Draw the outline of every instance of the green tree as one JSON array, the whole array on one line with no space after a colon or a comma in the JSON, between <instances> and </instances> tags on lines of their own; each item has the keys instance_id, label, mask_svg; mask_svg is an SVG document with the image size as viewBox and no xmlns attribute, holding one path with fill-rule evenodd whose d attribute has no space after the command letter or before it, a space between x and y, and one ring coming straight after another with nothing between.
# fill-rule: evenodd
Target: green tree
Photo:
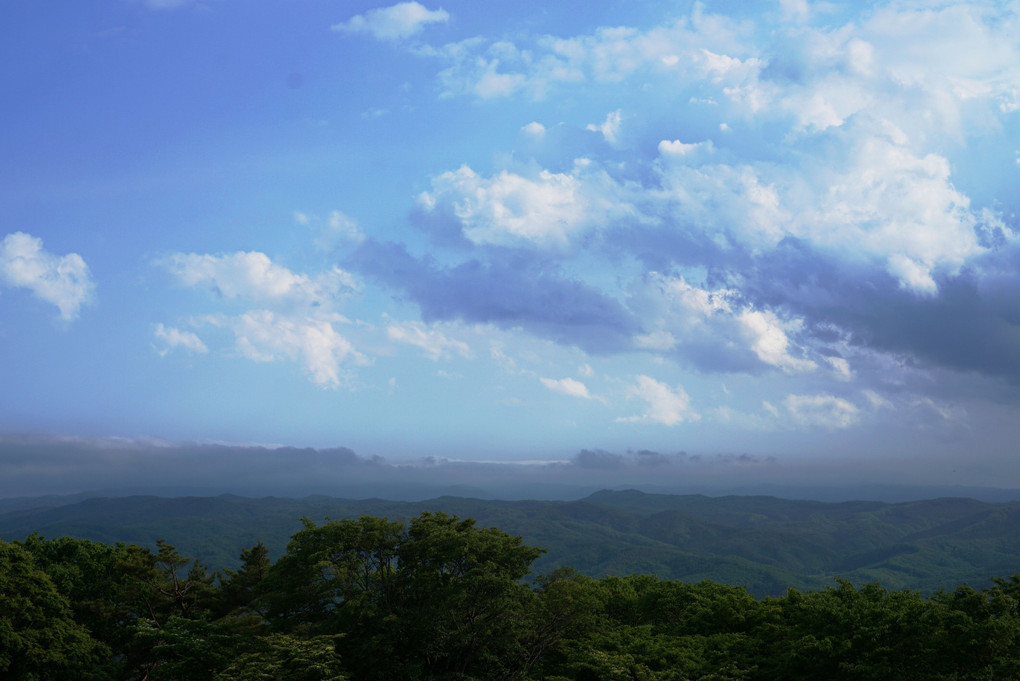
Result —
<instances>
[{"instance_id":1,"label":"green tree","mask_svg":"<svg viewBox=\"0 0 1020 681\"><path fill-rule=\"evenodd\" d=\"M539 605L536 593L521 581L541 551L524 545L520 539L495 529L479 529L474 522L438 513L424 513L408 525L366 516L356 520L327 521L322 527L304 518L304 528L294 535L286 551L257 589L268 605L267 616L274 630L298 636L346 634L336 645L353 677L357 679L522 679L533 658L527 651L531 610Z\"/></svg>"},{"instance_id":2,"label":"green tree","mask_svg":"<svg viewBox=\"0 0 1020 681\"><path fill-rule=\"evenodd\" d=\"M494 528L479 529L472 519L461 519L441 513L425 512L410 522L407 534L398 551L399 579L402 597L401 616L404 632L402 649L406 668L411 678L457 679L501 679L522 678L528 669L524 664L530 612L539 604L534 592L520 581L530 572L531 564L543 550L524 545L521 539Z\"/></svg>"},{"instance_id":3,"label":"green tree","mask_svg":"<svg viewBox=\"0 0 1020 681\"><path fill-rule=\"evenodd\" d=\"M259 599L257 591L260 583L266 578L272 566L266 546L260 540L252 547L241 551L240 557L242 565L238 570L223 569L213 603L213 612L215 617L222 617L228 615L240 616L247 615L262 619L265 615L264 607Z\"/></svg>"},{"instance_id":4,"label":"green tree","mask_svg":"<svg viewBox=\"0 0 1020 681\"><path fill-rule=\"evenodd\" d=\"M322 635L308 638L300 638L277 633L255 639L253 649L240 655L217 676L217 681L276 681L283 679L290 681L346 681L339 656L334 645L338 637Z\"/></svg>"},{"instance_id":5,"label":"green tree","mask_svg":"<svg viewBox=\"0 0 1020 681\"><path fill-rule=\"evenodd\" d=\"M328 521L320 527L307 518L301 519L304 527L292 537L285 553L258 585L257 592L266 602L268 616L276 629L291 632L334 634L362 625L369 626L385 614L396 610L395 565L397 548L402 538L402 524L364 515L360 520Z\"/></svg>"},{"instance_id":6,"label":"green tree","mask_svg":"<svg viewBox=\"0 0 1020 681\"><path fill-rule=\"evenodd\" d=\"M31 553L21 545L0 542L0 677L30 681L43 681L76 678L87 679L102 678L104 671L103 663L111 653L106 646L92 638L86 628L75 621L68 599L59 592L50 577L36 565Z\"/></svg>"}]
</instances>

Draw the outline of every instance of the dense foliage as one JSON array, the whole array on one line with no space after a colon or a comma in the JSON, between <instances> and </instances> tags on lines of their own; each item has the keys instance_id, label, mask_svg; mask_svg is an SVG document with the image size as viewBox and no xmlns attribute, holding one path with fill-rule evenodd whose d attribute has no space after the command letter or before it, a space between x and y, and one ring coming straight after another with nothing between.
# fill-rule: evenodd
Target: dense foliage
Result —
<instances>
[{"instance_id":1,"label":"dense foliage","mask_svg":"<svg viewBox=\"0 0 1020 681\"><path fill-rule=\"evenodd\" d=\"M161 541L155 550L66 538L48 540L33 534L22 542L0 543L0 677L19 679L249 680L356 681L437 679L455 681L772 680L963 680L1020 678L1020 576L997 580L981 591L965 586L931 595L840 581L825 589L757 600L744 588L704 581L696 584L637 575L596 579L566 568L526 581L532 565L542 552L515 536L443 513L424 512L406 524L372 516L316 524L306 519L275 564L261 542L242 552L240 568L214 574Z\"/></svg>"},{"instance_id":2,"label":"dense foliage","mask_svg":"<svg viewBox=\"0 0 1020 681\"><path fill-rule=\"evenodd\" d=\"M591 576L646 574L689 582L711 581L744 586L756 597L783 596L789 586L805 591L823 590L841 576L855 583L879 582L892 589L917 589L927 593L956 583L990 587L989 576L1014 573L1020 553L1020 502L994 503L948 498L890 504L870 501L831 503L763 497L648 494L633 490L599 492L577 501L503 501L445 497L425 501L349 500L327 497L253 499L226 495L217 497L133 497L81 499L46 498L23 500L18 508L8 499L0 502L0 538L23 539L36 531L47 536L73 536L106 543L121 541L157 549L157 537L172 537L179 551L217 569L238 567L238 551L262 540L273 557L282 555L302 516L356 519L368 515L406 521L427 510L476 519L480 526L494 526L524 539L525 543L549 549L531 565L535 573L548 573L564 565Z\"/></svg>"}]
</instances>

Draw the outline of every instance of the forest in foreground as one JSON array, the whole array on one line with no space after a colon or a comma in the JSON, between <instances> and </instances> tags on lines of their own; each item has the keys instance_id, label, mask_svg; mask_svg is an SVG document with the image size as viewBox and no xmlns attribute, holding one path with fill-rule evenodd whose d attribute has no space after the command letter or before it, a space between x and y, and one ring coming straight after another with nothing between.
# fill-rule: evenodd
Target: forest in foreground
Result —
<instances>
[{"instance_id":1,"label":"forest in foreground","mask_svg":"<svg viewBox=\"0 0 1020 681\"><path fill-rule=\"evenodd\" d=\"M315 523L306 518L275 563L261 542L242 550L238 568L214 572L161 540L155 549L66 537L47 539L34 533L21 541L0 542L0 676L13 679L164 680L476 680L592 681L631 680L963 680L1020 678L1020 575L995 579L982 590L963 585L929 594L838 580L826 588L757 599L744 588L707 581L693 583L647 575L589 577L565 566L538 576L529 573L542 552L516 536L441 512L424 512L405 523L372 516Z\"/></svg>"}]
</instances>

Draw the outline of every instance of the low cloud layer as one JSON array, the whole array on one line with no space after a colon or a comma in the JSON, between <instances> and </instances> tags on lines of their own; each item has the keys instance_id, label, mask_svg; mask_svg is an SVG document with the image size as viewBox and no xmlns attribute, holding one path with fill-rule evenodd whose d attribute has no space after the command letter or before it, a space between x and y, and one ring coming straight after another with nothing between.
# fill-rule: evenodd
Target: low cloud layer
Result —
<instances>
[{"instance_id":1,"label":"low cloud layer","mask_svg":"<svg viewBox=\"0 0 1020 681\"><path fill-rule=\"evenodd\" d=\"M850 498L904 499L955 493L1000 500L1009 497L1010 492L975 487L958 489L919 478L906 485L900 477L874 469L870 478L851 468L841 469L822 462L796 464L749 454L692 455L684 451L666 453L648 450L621 452L585 448L563 461L506 463L467 461L431 457L409 460L364 457L345 447L325 449L207 444L178 444L149 440L60 438L28 436L0 437L0 498L87 493L106 495L158 494L163 496L237 494L251 496L300 496L319 494L350 498L424 499L444 495L513 499L577 499L599 489L641 489L651 492L689 494L767 493L797 498L839 499ZM807 408L826 413L839 406L816 404Z\"/></svg>"}]
</instances>

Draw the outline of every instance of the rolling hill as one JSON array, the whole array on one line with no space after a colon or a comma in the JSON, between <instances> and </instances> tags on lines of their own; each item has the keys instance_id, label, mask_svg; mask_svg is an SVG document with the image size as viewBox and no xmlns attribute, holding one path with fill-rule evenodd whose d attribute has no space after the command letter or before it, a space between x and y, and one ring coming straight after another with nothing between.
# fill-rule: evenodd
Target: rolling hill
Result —
<instances>
[{"instance_id":1,"label":"rolling hill","mask_svg":"<svg viewBox=\"0 0 1020 681\"><path fill-rule=\"evenodd\" d=\"M764 496L728 496L672 495L606 490L577 501L496 501L447 496L420 502L343 499L319 496L301 498L173 497L142 496L61 500L53 497L0 513L0 537L10 542L36 532L46 537L72 536L110 543L121 542L152 546L159 537L214 568L235 566L240 549L262 539L274 557L280 555L304 516L316 521L373 515L405 520L427 509L475 518L481 526L496 526L548 551L533 566L538 574L566 564L593 576L651 573L664 578L691 581L709 580L745 586L756 596L781 595L787 588L814 589L830 585L836 575L861 584L878 581L889 588L931 591L964 583L981 586L990 578L1020 572L1020 504L945 498L903 503L794 501Z\"/></svg>"}]
</instances>

